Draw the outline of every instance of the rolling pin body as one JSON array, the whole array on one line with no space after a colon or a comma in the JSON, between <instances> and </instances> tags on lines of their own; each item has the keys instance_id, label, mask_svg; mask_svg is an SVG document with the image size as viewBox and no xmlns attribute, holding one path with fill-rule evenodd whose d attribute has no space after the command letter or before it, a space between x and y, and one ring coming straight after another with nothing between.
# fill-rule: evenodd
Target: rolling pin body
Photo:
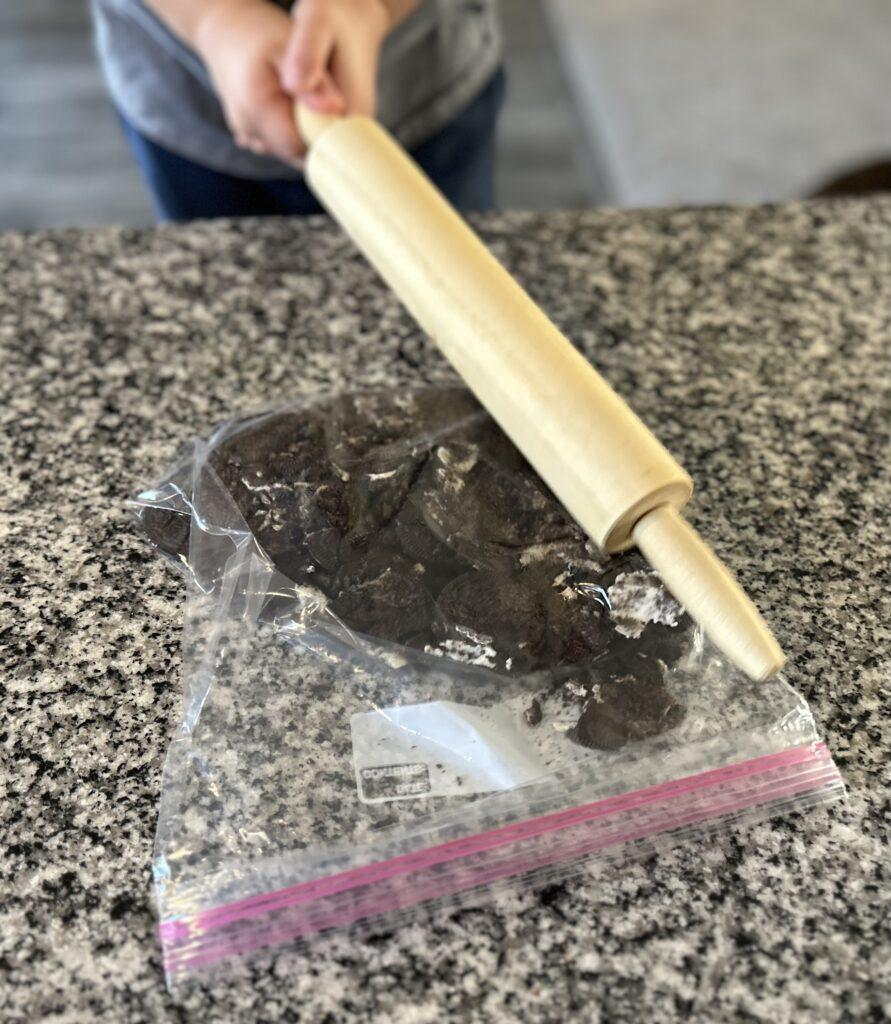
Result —
<instances>
[{"instance_id":1,"label":"rolling pin body","mask_svg":"<svg viewBox=\"0 0 891 1024\"><path fill-rule=\"evenodd\" d=\"M617 551L634 544L630 531L642 514L662 504L681 508L693 493L690 478L623 401L561 333L377 123L365 118L346 118L331 125L313 142L307 162L307 176L313 189L369 259L578 523L604 550Z\"/></svg>"},{"instance_id":2,"label":"rolling pin body","mask_svg":"<svg viewBox=\"0 0 891 1024\"><path fill-rule=\"evenodd\" d=\"M519 286L398 145L381 127L367 117L327 118L298 107L298 124L310 147L305 172L312 189L427 332L480 400L583 529L606 551L618 551L638 543L671 590L721 650L756 680L768 676L783 666L783 654L757 610L711 550L677 514L693 494L691 479L630 409Z\"/></svg>"}]
</instances>

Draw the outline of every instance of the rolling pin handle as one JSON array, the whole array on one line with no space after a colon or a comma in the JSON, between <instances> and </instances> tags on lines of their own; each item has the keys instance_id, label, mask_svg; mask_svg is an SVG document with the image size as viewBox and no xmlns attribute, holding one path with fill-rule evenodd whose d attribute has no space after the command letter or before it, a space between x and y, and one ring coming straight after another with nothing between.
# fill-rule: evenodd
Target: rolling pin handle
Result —
<instances>
[{"instance_id":1,"label":"rolling pin handle","mask_svg":"<svg viewBox=\"0 0 891 1024\"><path fill-rule=\"evenodd\" d=\"M701 626L719 648L754 679L762 681L778 671L785 662L784 655L760 614L734 578L706 543L673 507L662 505L643 516L635 525L632 532L636 544L650 563L661 575L667 588Z\"/></svg>"},{"instance_id":2,"label":"rolling pin handle","mask_svg":"<svg viewBox=\"0 0 891 1024\"><path fill-rule=\"evenodd\" d=\"M300 135L305 143L309 147L330 127L340 119L340 115L327 114L316 111L299 101L295 101L294 108L294 118Z\"/></svg>"}]
</instances>

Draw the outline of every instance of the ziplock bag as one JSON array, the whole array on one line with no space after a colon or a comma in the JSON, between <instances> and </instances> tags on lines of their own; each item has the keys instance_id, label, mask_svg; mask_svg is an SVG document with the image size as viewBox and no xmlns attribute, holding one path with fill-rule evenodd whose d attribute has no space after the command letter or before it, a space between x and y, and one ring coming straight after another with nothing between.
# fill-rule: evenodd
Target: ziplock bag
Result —
<instances>
[{"instance_id":1,"label":"ziplock bag","mask_svg":"<svg viewBox=\"0 0 891 1024\"><path fill-rule=\"evenodd\" d=\"M716 653L638 553L605 556L590 543L493 421L462 387L318 396L225 424L192 446L163 478L133 501L142 529L189 579L183 647L184 713L165 765L154 865L165 968L171 985L239 957L357 922L385 928L423 905L479 902L505 886L529 886L571 874L585 859L620 860L650 852L656 837L695 842L705 833L838 797L844 786L805 703L781 677L754 684Z\"/></svg>"}]
</instances>

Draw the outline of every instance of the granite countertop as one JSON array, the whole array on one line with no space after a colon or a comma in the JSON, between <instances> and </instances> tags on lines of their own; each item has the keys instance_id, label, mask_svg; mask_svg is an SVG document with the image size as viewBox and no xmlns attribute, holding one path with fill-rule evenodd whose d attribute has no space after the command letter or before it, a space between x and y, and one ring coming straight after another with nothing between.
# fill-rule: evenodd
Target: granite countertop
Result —
<instances>
[{"instance_id":1,"label":"granite countertop","mask_svg":"<svg viewBox=\"0 0 891 1024\"><path fill-rule=\"evenodd\" d=\"M162 762L179 714L181 582L132 527L124 499L163 467L181 443L232 413L333 383L399 384L449 379L448 368L336 228L323 220L225 223L146 230L71 231L0 236L0 463L3 473L0 520L0 1017L5 1020L93 1021L604 1021L880 1021L891 1013L891 888L889 870L891 450L891 201L877 199L755 208L500 215L478 222L497 253L677 455L699 484L689 515L735 569L770 620L790 658L788 678L807 699L851 790L847 803L769 822L623 869L516 895L369 943L339 935L318 940L291 961L291 973L193 991L176 1004L163 988L149 870Z\"/></svg>"}]
</instances>

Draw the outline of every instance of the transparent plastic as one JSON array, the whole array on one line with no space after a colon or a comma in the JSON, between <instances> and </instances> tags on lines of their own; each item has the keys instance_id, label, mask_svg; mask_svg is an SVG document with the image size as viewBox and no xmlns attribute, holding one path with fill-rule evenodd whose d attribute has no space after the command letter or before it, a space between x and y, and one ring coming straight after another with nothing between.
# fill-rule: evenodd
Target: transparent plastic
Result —
<instances>
[{"instance_id":1,"label":"transparent plastic","mask_svg":"<svg viewBox=\"0 0 891 1024\"><path fill-rule=\"evenodd\" d=\"M780 676L756 685L730 666L706 641L637 553L606 557L591 545L489 417L462 388L318 396L224 424L207 440L196 441L158 483L133 500L141 527L189 580L183 644L184 711L165 764L154 864L164 962L172 986L212 967L346 925L386 927L423 906L480 902L506 886L533 885L570 874L587 859L622 860L652 849L654 840L681 842L739 823L839 797L844 787L805 703Z\"/></svg>"}]
</instances>

